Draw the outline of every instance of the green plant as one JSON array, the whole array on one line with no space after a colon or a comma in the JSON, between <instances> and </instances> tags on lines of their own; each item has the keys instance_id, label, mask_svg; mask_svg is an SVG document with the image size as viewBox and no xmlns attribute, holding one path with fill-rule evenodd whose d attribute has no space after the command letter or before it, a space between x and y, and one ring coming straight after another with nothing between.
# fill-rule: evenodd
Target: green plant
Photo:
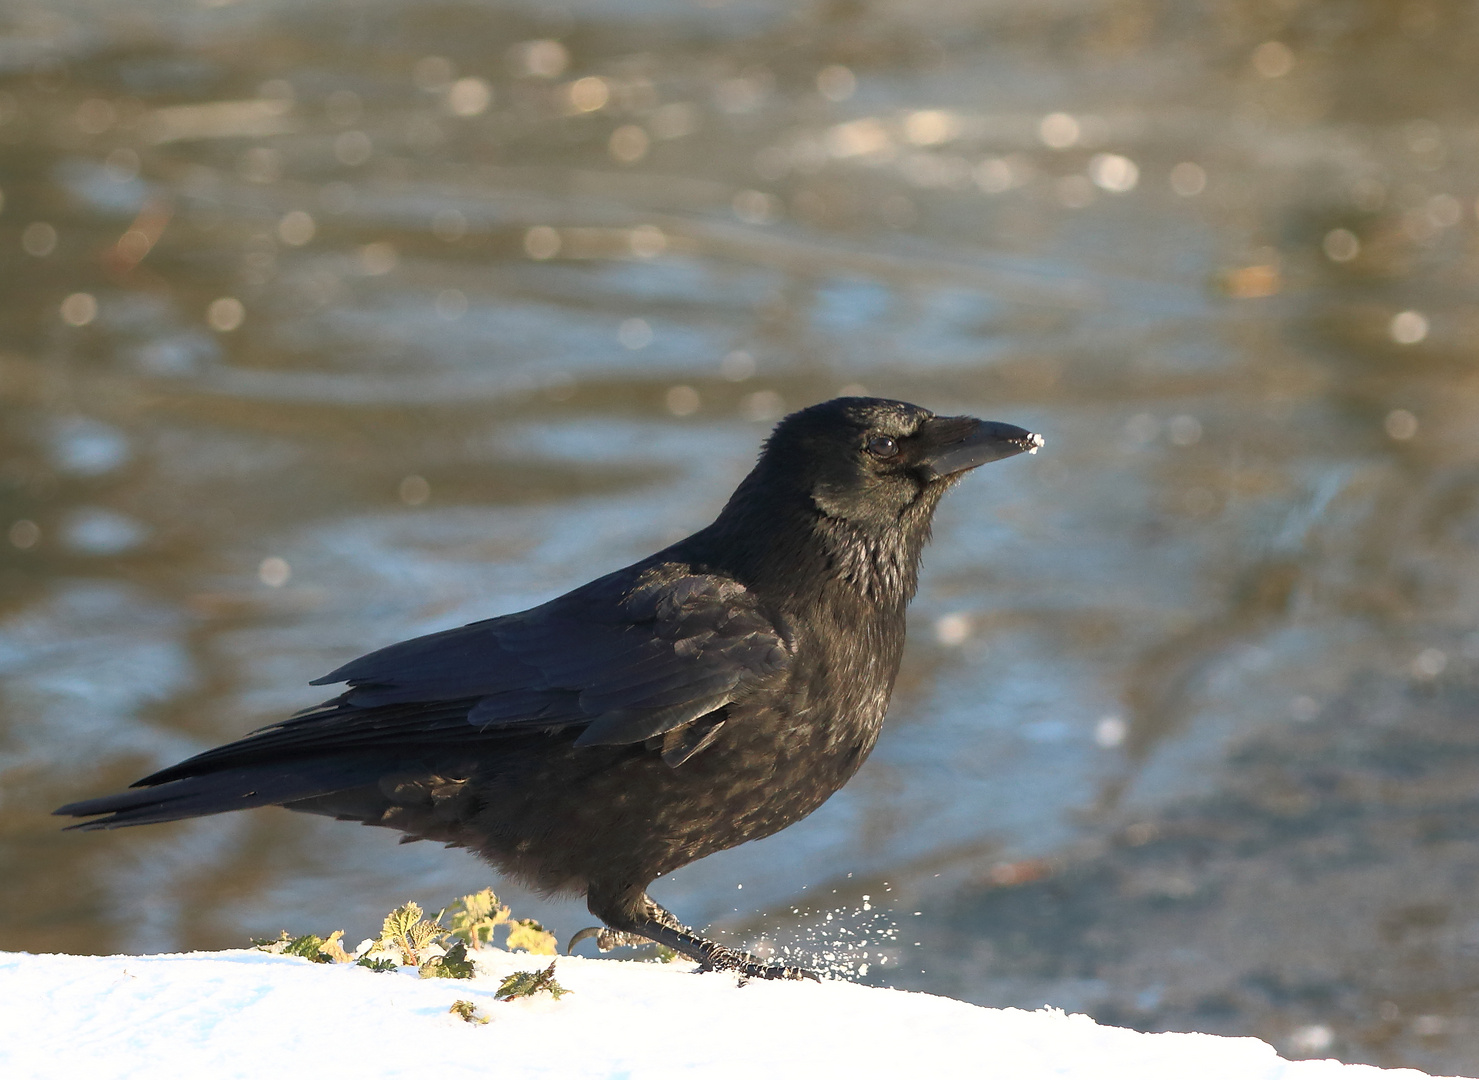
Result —
<instances>
[{"instance_id":1,"label":"green plant","mask_svg":"<svg viewBox=\"0 0 1479 1080\"><path fill-rule=\"evenodd\" d=\"M443 955L430 957L420 965L419 974L421 978L448 978L471 979L476 974L473 962L467 958L467 947L463 941L457 939Z\"/></svg>"},{"instance_id":2,"label":"green plant","mask_svg":"<svg viewBox=\"0 0 1479 1080\"><path fill-rule=\"evenodd\" d=\"M545 991L557 1000L563 995L571 992L556 982L554 978L555 964L553 960L548 967L542 971L513 973L504 979L496 992L497 999L507 1002L519 997L530 997Z\"/></svg>"},{"instance_id":3,"label":"green plant","mask_svg":"<svg viewBox=\"0 0 1479 1080\"><path fill-rule=\"evenodd\" d=\"M446 929L437 922L424 919L422 909L413 901L395 909L385 917L380 935L370 951L399 954L402 964L409 966L419 966L422 961L422 953L446 934Z\"/></svg>"},{"instance_id":4,"label":"green plant","mask_svg":"<svg viewBox=\"0 0 1479 1080\"><path fill-rule=\"evenodd\" d=\"M510 920L510 908L501 904L491 888L486 888L476 893L462 896L439 915L451 914L451 935L462 940L467 946L475 950L492 943L495 927Z\"/></svg>"},{"instance_id":5,"label":"green plant","mask_svg":"<svg viewBox=\"0 0 1479 1080\"><path fill-rule=\"evenodd\" d=\"M476 893L463 896L439 914L438 919L450 914L450 935L466 943L469 948L476 950L493 943L497 926L506 926L505 947L511 951L524 951L538 955L558 955L558 940L534 919L512 919L509 907L501 904L491 889L484 889Z\"/></svg>"},{"instance_id":6,"label":"green plant","mask_svg":"<svg viewBox=\"0 0 1479 1080\"><path fill-rule=\"evenodd\" d=\"M253 947L272 954L300 956L317 963L354 963L375 972L390 972L403 965L417 968L421 978L473 978L477 972L468 952L492 945L497 927L506 926L505 946L510 950L553 956L558 954L557 939L534 919L514 919L490 888L461 897L429 921L420 906L412 901L390 912L384 919L380 933L358 959L346 952L342 944L343 931L335 931L325 939L312 934L293 936L284 930L277 939L253 939ZM547 990L557 997L565 991L552 981L553 964L544 974L524 973L529 978L543 978L529 990L518 989L520 976L512 976L503 984L516 987L510 995L522 996ZM443 917L449 917L450 927L441 924Z\"/></svg>"},{"instance_id":7,"label":"green plant","mask_svg":"<svg viewBox=\"0 0 1479 1080\"><path fill-rule=\"evenodd\" d=\"M293 937L286 931L282 931L278 939L252 939L253 946L260 951L281 955L290 955L304 957L316 963L336 963L347 962L350 958L343 948L341 942L343 930L333 932L327 939L310 934Z\"/></svg>"},{"instance_id":8,"label":"green plant","mask_svg":"<svg viewBox=\"0 0 1479 1080\"><path fill-rule=\"evenodd\" d=\"M511 951L524 951L537 955L557 956L559 952L557 939L539 923L532 919L524 919L510 921L505 946Z\"/></svg>"},{"instance_id":9,"label":"green plant","mask_svg":"<svg viewBox=\"0 0 1479 1080\"><path fill-rule=\"evenodd\" d=\"M475 1002L459 999L452 1004L448 1012L458 1016L466 1022L484 1025L490 1023L491 1017L477 1016Z\"/></svg>"}]
</instances>

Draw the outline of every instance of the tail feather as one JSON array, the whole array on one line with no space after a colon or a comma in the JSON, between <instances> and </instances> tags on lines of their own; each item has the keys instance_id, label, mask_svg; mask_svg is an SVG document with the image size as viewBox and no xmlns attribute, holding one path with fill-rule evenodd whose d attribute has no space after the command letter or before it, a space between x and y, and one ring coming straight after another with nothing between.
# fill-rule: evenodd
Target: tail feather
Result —
<instances>
[{"instance_id":1,"label":"tail feather","mask_svg":"<svg viewBox=\"0 0 1479 1080\"><path fill-rule=\"evenodd\" d=\"M52 813L61 816L95 819L67 827L87 831L173 821L307 799L370 783L384 773L386 762L380 757L359 760L323 759L224 770L65 805Z\"/></svg>"}]
</instances>

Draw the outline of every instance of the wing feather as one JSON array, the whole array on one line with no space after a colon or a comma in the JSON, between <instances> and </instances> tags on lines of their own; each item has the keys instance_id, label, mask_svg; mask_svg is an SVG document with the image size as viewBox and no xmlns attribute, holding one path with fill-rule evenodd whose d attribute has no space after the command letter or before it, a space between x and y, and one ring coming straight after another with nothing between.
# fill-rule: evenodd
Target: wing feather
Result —
<instances>
[{"instance_id":1,"label":"wing feather","mask_svg":"<svg viewBox=\"0 0 1479 1080\"><path fill-rule=\"evenodd\" d=\"M459 745L531 731L580 727L576 746L635 744L692 723L782 677L792 657L788 640L739 582L659 563L640 573L618 572L539 607L402 642L357 658L313 683L348 682L348 691L323 705L151 776L140 784L149 785L220 769L289 758L437 744ZM722 719L704 727L706 746ZM682 754L681 761L702 749L695 745Z\"/></svg>"}]
</instances>

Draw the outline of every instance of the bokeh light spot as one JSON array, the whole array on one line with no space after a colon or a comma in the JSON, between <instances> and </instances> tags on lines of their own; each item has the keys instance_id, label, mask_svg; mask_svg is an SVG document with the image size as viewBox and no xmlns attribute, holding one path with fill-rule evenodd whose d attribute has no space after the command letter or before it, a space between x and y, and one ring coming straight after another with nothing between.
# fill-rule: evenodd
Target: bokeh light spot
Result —
<instances>
[{"instance_id":1,"label":"bokeh light spot","mask_svg":"<svg viewBox=\"0 0 1479 1080\"><path fill-rule=\"evenodd\" d=\"M646 131L639 125L627 124L616 128L609 139L608 148L613 159L622 164L633 164L646 156L650 146L650 139Z\"/></svg>"},{"instance_id":2,"label":"bokeh light spot","mask_svg":"<svg viewBox=\"0 0 1479 1080\"><path fill-rule=\"evenodd\" d=\"M668 243L667 236L658 226L647 224L633 229L629 235L629 243L632 254L640 258L647 259L655 258L667 250Z\"/></svg>"},{"instance_id":3,"label":"bokeh light spot","mask_svg":"<svg viewBox=\"0 0 1479 1080\"><path fill-rule=\"evenodd\" d=\"M780 201L772 195L754 190L742 190L735 195L732 201L732 207L736 217L747 224L760 225L769 223L777 219L780 213Z\"/></svg>"},{"instance_id":4,"label":"bokeh light spot","mask_svg":"<svg viewBox=\"0 0 1479 1080\"><path fill-rule=\"evenodd\" d=\"M1043 117L1039 124L1038 135L1043 144L1054 149L1066 149L1078 144L1081 133L1080 123L1072 115L1062 112L1054 112Z\"/></svg>"},{"instance_id":5,"label":"bokeh light spot","mask_svg":"<svg viewBox=\"0 0 1479 1080\"><path fill-rule=\"evenodd\" d=\"M952 613L943 616L936 620L934 627L935 638L940 644L953 647L964 643L971 634L972 626L969 616L961 613Z\"/></svg>"},{"instance_id":6,"label":"bokeh light spot","mask_svg":"<svg viewBox=\"0 0 1479 1080\"><path fill-rule=\"evenodd\" d=\"M1416 436L1419 428L1419 422L1413 413L1408 410L1399 408L1390 411L1385 417L1383 423L1384 429L1390 438L1397 441L1407 441Z\"/></svg>"},{"instance_id":7,"label":"bokeh light spot","mask_svg":"<svg viewBox=\"0 0 1479 1080\"><path fill-rule=\"evenodd\" d=\"M1251 55L1251 62L1256 72L1262 77L1272 79L1287 75L1293 68L1295 59L1292 50L1281 41L1268 41L1256 46Z\"/></svg>"},{"instance_id":8,"label":"bokeh light spot","mask_svg":"<svg viewBox=\"0 0 1479 1080\"><path fill-rule=\"evenodd\" d=\"M316 232L316 225L311 215L305 211L300 209L290 211L281 218L277 227L277 233L282 242L290 246L304 246L312 240Z\"/></svg>"},{"instance_id":9,"label":"bokeh light spot","mask_svg":"<svg viewBox=\"0 0 1479 1080\"><path fill-rule=\"evenodd\" d=\"M559 42L548 38L521 43L510 50L515 68L522 74L551 80L564 72L569 62L569 51Z\"/></svg>"},{"instance_id":10,"label":"bokeh light spot","mask_svg":"<svg viewBox=\"0 0 1479 1080\"><path fill-rule=\"evenodd\" d=\"M1327 233L1322 242L1322 248L1326 256L1333 262L1344 263L1354 260L1360 254L1360 241L1352 231L1344 228L1336 228Z\"/></svg>"},{"instance_id":11,"label":"bokeh light spot","mask_svg":"<svg viewBox=\"0 0 1479 1080\"><path fill-rule=\"evenodd\" d=\"M1117 154L1097 154L1089 162L1089 177L1096 186L1110 193L1119 194L1127 193L1137 186L1139 178L1139 169L1135 162L1128 158Z\"/></svg>"},{"instance_id":12,"label":"bokeh light spot","mask_svg":"<svg viewBox=\"0 0 1479 1080\"><path fill-rule=\"evenodd\" d=\"M98 313L98 302L92 294L84 292L77 292L66 297L60 307L60 313L64 322L75 327L85 326L93 322Z\"/></svg>"},{"instance_id":13,"label":"bokeh light spot","mask_svg":"<svg viewBox=\"0 0 1479 1080\"><path fill-rule=\"evenodd\" d=\"M13 522L8 531L8 539L12 546L19 550L28 550L36 546L41 537L41 530L36 523L28 519L22 519Z\"/></svg>"},{"instance_id":14,"label":"bokeh light spot","mask_svg":"<svg viewBox=\"0 0 1479 1080\"><path fill-rule=\"evenodd\" d=\"M605 107L610 99L610 89L605 80L597 76L586 76L571 83L567 90L567 96L572 107L579 112L588 113L597 111Z\"/></svg>"},{"instance_id":15,"label":"bokeh light spot","mask_svg":"<svg viewBox=\"0 0 1479 1080\"><path fill-rule=\"evenodd\" d=\"M957 136L959 131L959 123L955 116L944 110L922 110L910 113L906 118L904 124L905 137L910 143L920 146L932 146L948 142Z\"/></svg>"},{"instance_id":16,"label":"bokeh light spot","mask_svg":"<svg viewBox=\"0 0 1479 1080\"><path fill-rule=\"evenodd\" d=\"M1403 345L1412 345L1422 342L1428 335L1430 327L1429 321L1425 315L1415 310L1406 310L1394 315L1389 324L1389 335L1394 342Z\"/></svg>"},{"instance_id":17,"label":"bokeh light spot","mask_svg":"<svg viewBox=\"0 0 1479 1080\"><path fill-rule=\"evenodd\" d=\"M740 415L752 422L770 422L780 418L785 412L784 400L776 391L762 390L748 395L741 400L739 407Z\"/></svg>"},{"instance_id":18,"label":"bokeh light spot","mask_svg":"<svg viewBox=\"0 0 1479 1080\"><path fill-rule=\"evenodd\" d=\"M368 276L378 276L386 274L394 270L399 260L399 255L395 246L387 241L377 241L362 246L358 253L362 270Z\"/></svg>"},{"instance_id":19,"label":"bokeh light spot","mask_svg":"<svg viewBox=\"0 0 1479 1080\"><path fill-rule=\"evenodd\" d=\"M837 64L824 67L816 76L816 84L819 92L829 101L840 102L849 99L856 92L857 81L853 72L845 66Z\"/></svg>"},{"instance_id":20,"label":"bokeh light spot","mask_svg":"<svg viewBox=\"0 0 1479 1080\"><path fill-rule=\"evenodd\" d=\"M245 317L245 308L242 302L234 297L222 297L211 302L207 308L206 319L209 326L220 332L231 332L241 327Z\"/></svg>"},{"instance_id":21,"label":"bokeh light spot","mask_svg":"<svg viewBox=\"0 0 1479 1080\"><path fill-rule=\"evenodd\" d=\"M624 320L617 329L617 341L628 350L640 350L651 344L654 335L650 326L645 319L635 317Z\"/></svg>"},{"instance_id":22,"label":"bokeh light spot","mask_svg":"<svg viewBox=\"0 0 1479 1080\"><path fill-rule=\"evenodd\" d=\"M1105 749L1112 749L1117 748L1123 744L1128 734L1128 725L1122 717L1115 715L1102 717L1095 726L1094 737L1097 745Z\"/></svg>"},{"instance_id":23,"label":"bokeh light spot","mask_svg":"<svg viewBox=\"0 0 1479 1080\"><path fill-rule=\"evenodd\" d=\"M546 260L552 258L559 253L561 246L561 237L557 230L548 226L535 226L526 231L522 245L526 255L535 260Z\"/></svg>"},{"instance_id":24,"label":"bokeh light spot","mask_svg":"<svg viewBox=\"0 0 1479 1080\"><path fill-rule=\"evenodd\" d=\"M471 117L479 115L486 111L492 103L493 95L492 88L486 80L475 77L465 77L455 81L446 92L446 108L453 114L460 117Z\"/></svg>"},{"instance_id":25,"label":"bokeh light spot","mask_svg":"<svg viewBox=\"0 0 1479 1080\"><path fill-rule=\"evenodd\" d=\"M33 222L24 229L21 236L21 246L25 253L34 257L45 257L53 253L58 243L58 232L52 225L46 222Z\"/></svg>"},{"instance_id":26,"label":"bokeh light spot","mask_svg":"<svg viewBox=\"0 0 1479 1080\"><path fill-rule=\"evenodd\" d=\"M419 475L412 474L403 478L398 485L398 497L406 506L419 506L425 504L431 496L431 486L425 478Z\"/></svg>"},{"instance_id":27,"label":"bokeh light spot","mask_svg":"<svg viewBox=\"0 0 1479 1080\"><path fill-rule=\"evenodd\" d=\"M668 411L675 416L684 417L694 414L700 408L701 402L700 396L697 390L690 386L684 385L677 385L668 389L664 398L664 403Z\"/></svg>"},{"instance_id":28,"label":"bokeh light spot","mask_svg":"<svg viewBox=\"0 0 1479 1080\"><path fill-rule=\"evenodd\" d=\"M291 576L291 567L285 559L276 556L272 556L262 560L258 568L258 578L263 584L273 588L279 588L286 584Z\"/></svg>"},{"instance_id":29,"label":"bokeh light spot","mask_svg":"<svg viewBox=\"0 0 1479 1080\"><path fill-rule=\"evenodd\" d=\"M1182 197L1193 197L1202 193L1207 186L1207 173L1201 166L1193 162L1181 162L1172 168L1169 177L1170 185L1174 193Z\"/></svg>"},{"instance_id":30,"label":"bokeh light spot","mask_svg":"<svg viewBox=\"0 0 1479 1080\"><path fill-rule=\"evenodd\" d=\"M726 355L721 362L721 374L729 382L744 382L755 375L757 368L755 359L747 350L735 350Z\"/></svg>"}]
</instances>

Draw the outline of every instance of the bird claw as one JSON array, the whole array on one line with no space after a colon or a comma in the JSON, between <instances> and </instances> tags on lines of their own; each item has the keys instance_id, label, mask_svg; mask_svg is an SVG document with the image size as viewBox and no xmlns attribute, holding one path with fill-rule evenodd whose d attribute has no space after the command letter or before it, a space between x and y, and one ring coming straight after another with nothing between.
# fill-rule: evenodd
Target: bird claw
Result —
<instances>
[{"instance_id":1,"label":"bird claw","mask_svg":"<svg viewBox=\"0 0 1479 1080\"><path fill-rule=\"evenodd\" d=\"M774 980L783 979L821 981L817 974L807 969L785 965L767 963L751 954L715 945L699 954L707 957L700 962L699 971L732 971L740 976L740 986L751 978ZM594 938L600 951L605 952L618 947L661 944L638 934L603 926L583 928L572 936L566 948L566 954L572 953L577 945L585 940Z\"/></svg>"},{"instance_id":2,"label":"bird claw","mask_svg":"<svg viewBox=\"0 0 1479 1080\"><path fill-rule=\"evenodd\" d=\"M609 927L586 927L572 936L566 948L566 954L573 953L576 945L585 940L595 938L598 951L605 952L615 948L627 946L637 946L653 944L652 940L630 932L615 930Z\"/></svg>"},{"instance_id":3,"label":"bird claw","mask_svg":"<svg viewBox=\"0 0 1479 1080\"><path fill-rule=\"evenodd\" d=\"M714 950L700 966L698 971L733 971L739 974L741 985L753 978L772 980L806 980L820 982L819 975L807 969L780 964L769 964L752 955L721 947Z\"/></svg>"}]
</instances>

